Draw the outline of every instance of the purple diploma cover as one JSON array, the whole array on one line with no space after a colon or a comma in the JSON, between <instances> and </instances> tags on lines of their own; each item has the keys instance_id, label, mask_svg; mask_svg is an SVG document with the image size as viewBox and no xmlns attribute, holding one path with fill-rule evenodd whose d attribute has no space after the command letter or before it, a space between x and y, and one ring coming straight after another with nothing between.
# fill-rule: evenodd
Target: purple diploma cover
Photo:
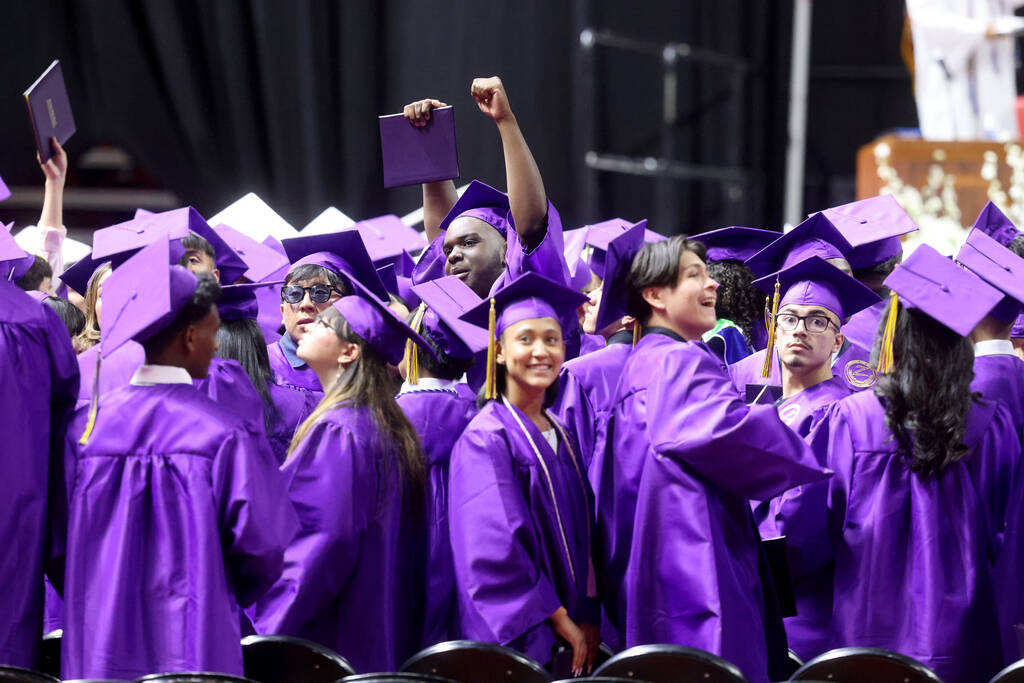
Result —
<instances>
[{"instance_id":1,"label":"purple diploma cover","mask_svg":"<svg viewBox=\"0 0 1024 683\"><path fill-rule=\"evenodd\" d=\"M459 173L453 106L432 109L430 120L426 126L420 127L413 126L401 113L379 117L383 171L384 187L388 188L456 178Z\"/></svg>"},{"instance_id":2,"label":"purple diploma cover","mask_svg":"<svg viewBox=\"0 0 1024 683\"><path fill-rule=\"evenodd\" d=\"M59 144L63 145L76 131L75 124L59 61L55 60L37 80L24 93L37 148L42 162L48 161L53 156L49 138L56 138Z\"/></svg>"}]
</instances>

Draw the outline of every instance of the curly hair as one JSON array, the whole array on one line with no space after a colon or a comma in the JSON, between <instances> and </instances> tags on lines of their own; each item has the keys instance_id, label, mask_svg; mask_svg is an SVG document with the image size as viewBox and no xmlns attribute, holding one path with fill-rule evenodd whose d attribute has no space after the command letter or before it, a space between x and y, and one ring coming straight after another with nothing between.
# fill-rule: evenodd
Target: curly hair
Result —
<instances>
[{"instance_id":1,"label":"curly hair","mask_svg":"<svg viewBox=\"0 0 1024 683\"><path fill-rule=\"evenodd\" d=\"M708 263L708 275L719 283L715 309L717 318L730 320L739 327L748 343L753 344L752 334L755 323L763 316L764 302L764 294L751 284L755 275L743 262L730 259Z\"/></svg>"},{"instance_id":2,"label":"curly hair","mask_svg":"<svg viewBox=\"0 0 1024 683\"><path fill-rule=\"evenodd\" d=\"M901 450L909 460L911 470L923 476L938 475L946 466L963 458L970 451L964 442L969 409L978 395L971 392L971 385L974 375L974 352L970 341L923 313L899 305L893 343L893 371L879 378L874 390L884 405L886 424L893 433ZM876 341L883 336L887 316L882 316Z\"/></svg>"}]
</instances>

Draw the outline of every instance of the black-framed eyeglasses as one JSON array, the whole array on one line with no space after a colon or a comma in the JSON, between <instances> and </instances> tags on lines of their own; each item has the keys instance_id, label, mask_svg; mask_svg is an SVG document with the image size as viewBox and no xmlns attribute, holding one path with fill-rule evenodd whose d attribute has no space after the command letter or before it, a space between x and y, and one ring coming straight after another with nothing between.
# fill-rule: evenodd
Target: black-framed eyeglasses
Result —
<instances>
[{"instance_id":1,"label":"black-framed eyeglasses","mask_svg":"<svg viewBox=\"0 0 1024 683\"><path fill-rule=\"evenodd\" d=\"M819 334L824 333L828 328L830 324L835 327L838 332L839 326L825 316L818 314L813 314L804 316L800 316L789 313L781 313L776 316L776 324L779 329L786 332L790 332L795 331L801 321L803 321L805 330L811 334Z\"/></svg>"},{"instance_id":2,"label":"black-framed eyeglasses","mask_svg":"<svg viewBox=\"0 0 1024 683\"><path fill-rule=\"evenodd\" d=\"M345 293L338 288L325 284L319 283L308 287L304 287L296 285L287 285L282 287L281 294L283 301L292 304L298 304L302 302L308 292L311 301L318 304L327 303L335 293L341 296Z\"/></svg>"}]
</instances>

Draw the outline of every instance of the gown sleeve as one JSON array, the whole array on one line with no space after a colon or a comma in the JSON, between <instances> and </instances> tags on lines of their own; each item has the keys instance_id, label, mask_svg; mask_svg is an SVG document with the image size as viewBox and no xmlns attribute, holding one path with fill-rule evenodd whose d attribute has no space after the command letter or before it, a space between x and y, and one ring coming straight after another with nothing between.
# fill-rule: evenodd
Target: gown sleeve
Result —
<instances>
[{"instance_id":1,"label":"gown sleeve","mask_svg":"<svg viewBox=\"0 0 1024 683\"><path fill-rule=\"evenodd\" d=\"M299 519L300 527L289 545L285 555L285 566L281 577L260 601L256 610L255 623L260 633L295 633L312 620L324 606L334 600L358 563L364 535L375 513L378 476L372 451L347 427L323 420L313 427L281 468L287 482L287 491Z\"/></svg>"},{"instance_id":2,"label":"gown sleeve","mask_svg":"<svg viewBox=\"0 0 1024 683\"><path fill-rule=\"evenodd\" d=\"M544 551L541 540L531 521L532 516L514 469L509 447L500 436L471 426L459 439L453 451L450 470L449 517L454 564L459 588L468 598L473 614L467 618L474 623L482 623L496 642L508 643L548 619L561 605L554 586L538 567L537 556ZM470 635L475 639L483 639L486 634L471 630Z\"/></svg>"},{"instance_id":3,"label":"gown sleeve","mask_svg":"<svg viewBox=\"0 0 1024 683\"><path fill-rule=\"evenodd\" d=\"M583 468L587 468L593 459L595 444L595 429L597 417L587 392L574 374L566 371L564 365L560 375L558 396L551 410L575 437L579 445L579 451Z\"/></svg>"},{"instance_id":4,"label":"gown sleeve","mask_svg":"<svg viewBox=\"0 0 1024 683\"><path fill-rule=\"evenodd\" d=\"M679 460L723 490L754 500L767 500L789 488L827 477L828 471L818 466L805 443L779 419L774 406L748 406L733 385L720 361L702 345L688 344L665 356L664 365L653 372L648 397L648 421L652 447L658 455Z\"/></svg>"}]
</instances>

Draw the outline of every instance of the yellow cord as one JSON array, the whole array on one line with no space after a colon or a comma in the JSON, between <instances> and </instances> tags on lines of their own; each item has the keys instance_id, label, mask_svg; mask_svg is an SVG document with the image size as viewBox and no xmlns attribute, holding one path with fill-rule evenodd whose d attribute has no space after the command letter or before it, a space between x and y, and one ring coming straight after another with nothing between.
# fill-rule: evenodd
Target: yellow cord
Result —
<instances>
[{"instance_id":1,"label":"yellow cord","mask_svg":"<svg viewBox=\"0 0 1024 683\"><path fill-rule=\"evenodd\" d=\"M766 296L766 313L765 320L768 338L765 353L765 358L760 375L764 378L769 378L772 364L775 354L774 345L776 328L775 327L775 319L777 315L780 293L780 285L777 279L775 285L770 314L768 310L768 299Z\"/></svg>"},{"instance_id":2,"label":"yellow cord","mask_svg":"<svg viewBox=\"0 0 1024 683\"><path fill-rule=\"evenodd\" d=\"M488 331L489 335L488 344L486 373L485 394L485 399L489 400L497 398L496 385L496 341L495 337L496 329L496 322L495 299L492 297L490 301L490 306L488 320Z\"/></svg>"},{"instance_id":3,"label":"yellow cord","mask_svg":"<svg viewBox=\"0 0 1024 683\"><path fill-rule=\"evenodd\" d=\"M102 349L97 345L96 363L94 377L94 381L90 403L89 415L86 426L78 442L82 446L86 446L94 428L98 411L98 399L100 384L100 369L102 353Z\"/></svg>"},{"instance_id":4,"label":"yellow cord","mask_svg":"<svg viewBox=\"0 0 1024 683\"><path fill-rule=\"evenodd\" d=\"M878 368L877 370L879 374L888 373L892 371L893 363L893 344L895 332L895 328L898 312L898 295L893 291L891 297L888 315L881 342L878 361Z\"/></svg>"},{"instance_id":5,"label":"yellow cord","mask_svg":"<svg viewBox=\"0 0 1024 683\"><path fill-rule=\"evenodd\" d=\"M634 320L633 326L633 330L632 345L635 347L638 343L640 339L641 335L641 326L638 320Z\"/></svg>"},{"instance_id":6,"label":"yellow cord","mask_svg":"<svg viewBox=\"0 0 1024 683\"><path fill-rule=\"evenodd\" d=\"M410 338L406 343L404 358L407 375L407 381L413 385L418 385L419 374L418 351L418 346ZM422 328L422 321L426 311L426 304L421 303L417 310L412 322L411 326L414 332L420 333Z\"/></svg>"}]
</instances>

